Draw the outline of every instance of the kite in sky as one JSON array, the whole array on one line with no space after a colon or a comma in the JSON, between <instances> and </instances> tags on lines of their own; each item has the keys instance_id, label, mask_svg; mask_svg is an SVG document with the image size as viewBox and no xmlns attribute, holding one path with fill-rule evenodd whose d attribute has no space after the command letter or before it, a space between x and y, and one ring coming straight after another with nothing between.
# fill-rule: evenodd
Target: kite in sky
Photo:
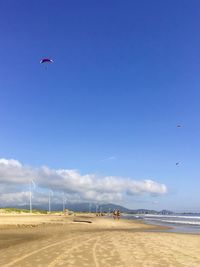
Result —
<instances>
[{"instance_id":1,"label":"kite in sky","mask_svg":"<svg viewBox=\"0 0 200 267\"><path fill-rule=\"evenodd\" d=\"M45 63L53 63L53 60L48 58L44 58L40 60L41 65L42 64Z\"/></svg>"},{"instance_id":2,"label":"kite in sky","mask_svg":"<svg viewBox=\"0 0 200 267\"><path fill-rule=\"evenodd\" d=\"M55 62L51 59L47 58L43 58L40 60L40 64L44 64L45 66L46 71L47 69L47 64L49 64Z\"/></svg>"}]
</instances>

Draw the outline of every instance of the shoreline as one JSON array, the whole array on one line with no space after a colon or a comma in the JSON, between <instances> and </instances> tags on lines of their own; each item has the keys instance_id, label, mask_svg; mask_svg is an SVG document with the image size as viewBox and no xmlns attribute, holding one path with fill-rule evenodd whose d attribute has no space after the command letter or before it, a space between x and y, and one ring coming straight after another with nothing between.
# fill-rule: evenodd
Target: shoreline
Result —
<instances>
[{"instance_id":1,"label":"shoreline","mask_svg":"<svg viewBox=\"0 0 200 267\"><path fill-rule=\"evenodd\" d=\"M144 223L148 225L152 225L157 226L168 227L167 232L176 233L191 234L195 234L199 235L200 233L200 227L199 223L197 224L191 223L186 221L181 221L180 223L176 221L170 220L172 221L168 221L169 219L165 221L166 220L154 220L154 218L146 220L146 217L139 219ZM138 220L131 216L130 217L126 216L124 217L127 218L131 220ZM183 218L185 219L186 218L187 220L187 217ZM163 217L165 217L164 215Z\"/></svg>"},{"instance_id":2,"label":"shoreline","mask_svg":"<svg viewBox=\"0 0 200 267\"><path fill-rule=\"evenodd\" d=\"M177 233L178 234L200 235L200 232L196 231L190 231L181 226L171 225L167 225L160 223L151 222L147 222L143 219L134 219L123 217L119 220L113 220L111 216L110 217L106 216L99 217L94 214L85 213L81 213L70 215L65 215L61 213L56 212L51 214L38 214L20 213L22 214L16 213L12 213L0 214L0 229L25 228L31 228L38 227L46 225L46 226L51 225L60 225L72 223L84 223L89 223L93 224L97 220L109 220L111 226L112 222L116 222L115 228L118 222L121 226L123 221L127 223L122 227L128 227L128 229L133 225L138 225L140 231L151 232Z\"/></svg>"},{"instance_id":3,"label":"shoreline","mask_svg":"<svg viewBox=\"0 0 200 267\"><path fill-rule=\"evenodd\" d=\"M90 227L98 227L99 229L103 229L107 228L110 230L128 230L134 232L140 232L165 233L179 234L196 235L200 235L200 233L192 232L180 231L176 231L176 228L172 226L161 225L152 223L148 223L141 219L134 220L130 219L122 218L118 221L119 220L113 220L112 217L98 217L93 214L83 213L67 216L63 214L4 214L0 214L0 231L4 230L21 229L48 227L52 226L75 225L82 225L86 228L86 224L90 224ZM96 221L99 223L96 226ZM108 221L110 223L104 223Z\"/></svg>"}]
</instances>

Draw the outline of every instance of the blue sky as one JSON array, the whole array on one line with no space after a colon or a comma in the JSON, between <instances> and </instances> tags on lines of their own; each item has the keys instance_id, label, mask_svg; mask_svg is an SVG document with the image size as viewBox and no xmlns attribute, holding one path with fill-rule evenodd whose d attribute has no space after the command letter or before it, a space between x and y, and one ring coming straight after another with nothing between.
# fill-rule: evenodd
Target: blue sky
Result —
<instances>
[{"instance_id":1,"label":"blue sky","mask_svg":"<svg viewBox=\"0 0 200 267\"><path fill-rule=\"evenodd\" d=\"M0 50L1 54L0 67L0 157L6 159L15 159L27 166L35 168L45 165L53 169L77 169L82 175L95 173L99 177L111 176L129 178L136 180L150 179L160 184L165 184L168 192L160 196L136 195L125 197L121 202L132 208L145 208L199 211L200 164L200 127L199 123L200 109L199 102L200 92L199 88L200 82L200 1L157 1L87 1L49 1L5 1L0 2ZM42 57L52 58L55 62L46 70L39 62ZM183 128L177 128L176 124L182 124ZM175 163L181 161L178 168Z\"/></svg>"}]
</instances>

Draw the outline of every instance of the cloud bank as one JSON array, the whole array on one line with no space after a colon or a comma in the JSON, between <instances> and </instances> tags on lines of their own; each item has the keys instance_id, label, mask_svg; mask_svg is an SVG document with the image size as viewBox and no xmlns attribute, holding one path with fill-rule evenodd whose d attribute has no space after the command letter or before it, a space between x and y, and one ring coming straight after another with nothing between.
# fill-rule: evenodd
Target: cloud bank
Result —
<instances>
[{"instance_id":1,"label":"cloud bank","mask_svg":"<svg viewBox=\"0 0 200 267\"><path fill-rule=\"evenodd\" d=\"M44 193L52 189L57 195L58 201L62 199L62 195L65 194L70 200L74 200L96 202L117 202L122 200L124 196L128 195L129 196L140 194L158 195L167 193L167 189L166 185L158 183L149 179L139 181L128 178L113 176L108 176L100 177L94 174L88 174L82 175L78 170L57 169L53 169L46 166L35 168L29 166L25 166L17 160L11 159L0 159L0 183L1 187L0 192L0 201L7 205L15 203L26 203L29 196L28 191L28 186L31 180L34 180L36 187L35 192L38 194L37 201L44 201Z\"/></svg>"}]
</instances>

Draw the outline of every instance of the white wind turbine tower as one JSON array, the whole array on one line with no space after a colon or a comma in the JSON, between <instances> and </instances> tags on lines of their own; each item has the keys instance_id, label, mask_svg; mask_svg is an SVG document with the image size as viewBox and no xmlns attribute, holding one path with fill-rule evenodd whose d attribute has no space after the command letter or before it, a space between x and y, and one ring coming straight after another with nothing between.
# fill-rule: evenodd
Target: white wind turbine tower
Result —
<instances>
[{"instance_id":1,"label":"white wind turbine tower","mask_svg":"<svg viewBox=\"0 0 200 267\"><path fill-rule=\"evenodd\" d=\"M98 209L99 207L98 202L96 202L96 215L98 213Z\"/></svg>"},{"instance_id":2,"label":"white wind turbine tower","mask_svg":"<svg viewBox=\"0 0 200 267\"><path fill-rule=\"evenodd\" d=\"M67 199L65 196L64 192L63 195L63 213L65 210L65 206Z\"/></svg>"},{"instance_id":3,"label":"white wind turbine tower","mask_svg":"<svg viewBox=\"0 0 200 267\"><path fill-rule=\"evenodd\" d=\"M92 205L91 201L89 204L89 213L91 213Z\"/></svg>"},{"instance_id":4,"label":"white wind turbine tower","mask_svg":"<svg viewBox=\"0 0 200 267\"><path fill-rule=\"evenodd\" d=\"M63 213L65 209L65 197L63 193Z\"/></svg>"},{"instance_id":5,"label":"white wind turbine tower","mask_svg":"<svg viewBox=\"0 0 200 267\"><path fill-rule=\"evenodd\" d=\"M51 196L53 196L53 191L51 190L49 190L49 195L48 199L49 205L49 214L51 211Z\"/></svg>"},{"instance_id":6,"label":"white wind turbine tower","mask_svg":"<svg viewBox=\"0 0 200 267\"><path fill-rule=\"evenodd\" d=\"M29 189L30 203L30 213L32 213L32 187L35 188L35 183L33 179L31 179L29 185Z\"/></svg>"}]
</instances>

